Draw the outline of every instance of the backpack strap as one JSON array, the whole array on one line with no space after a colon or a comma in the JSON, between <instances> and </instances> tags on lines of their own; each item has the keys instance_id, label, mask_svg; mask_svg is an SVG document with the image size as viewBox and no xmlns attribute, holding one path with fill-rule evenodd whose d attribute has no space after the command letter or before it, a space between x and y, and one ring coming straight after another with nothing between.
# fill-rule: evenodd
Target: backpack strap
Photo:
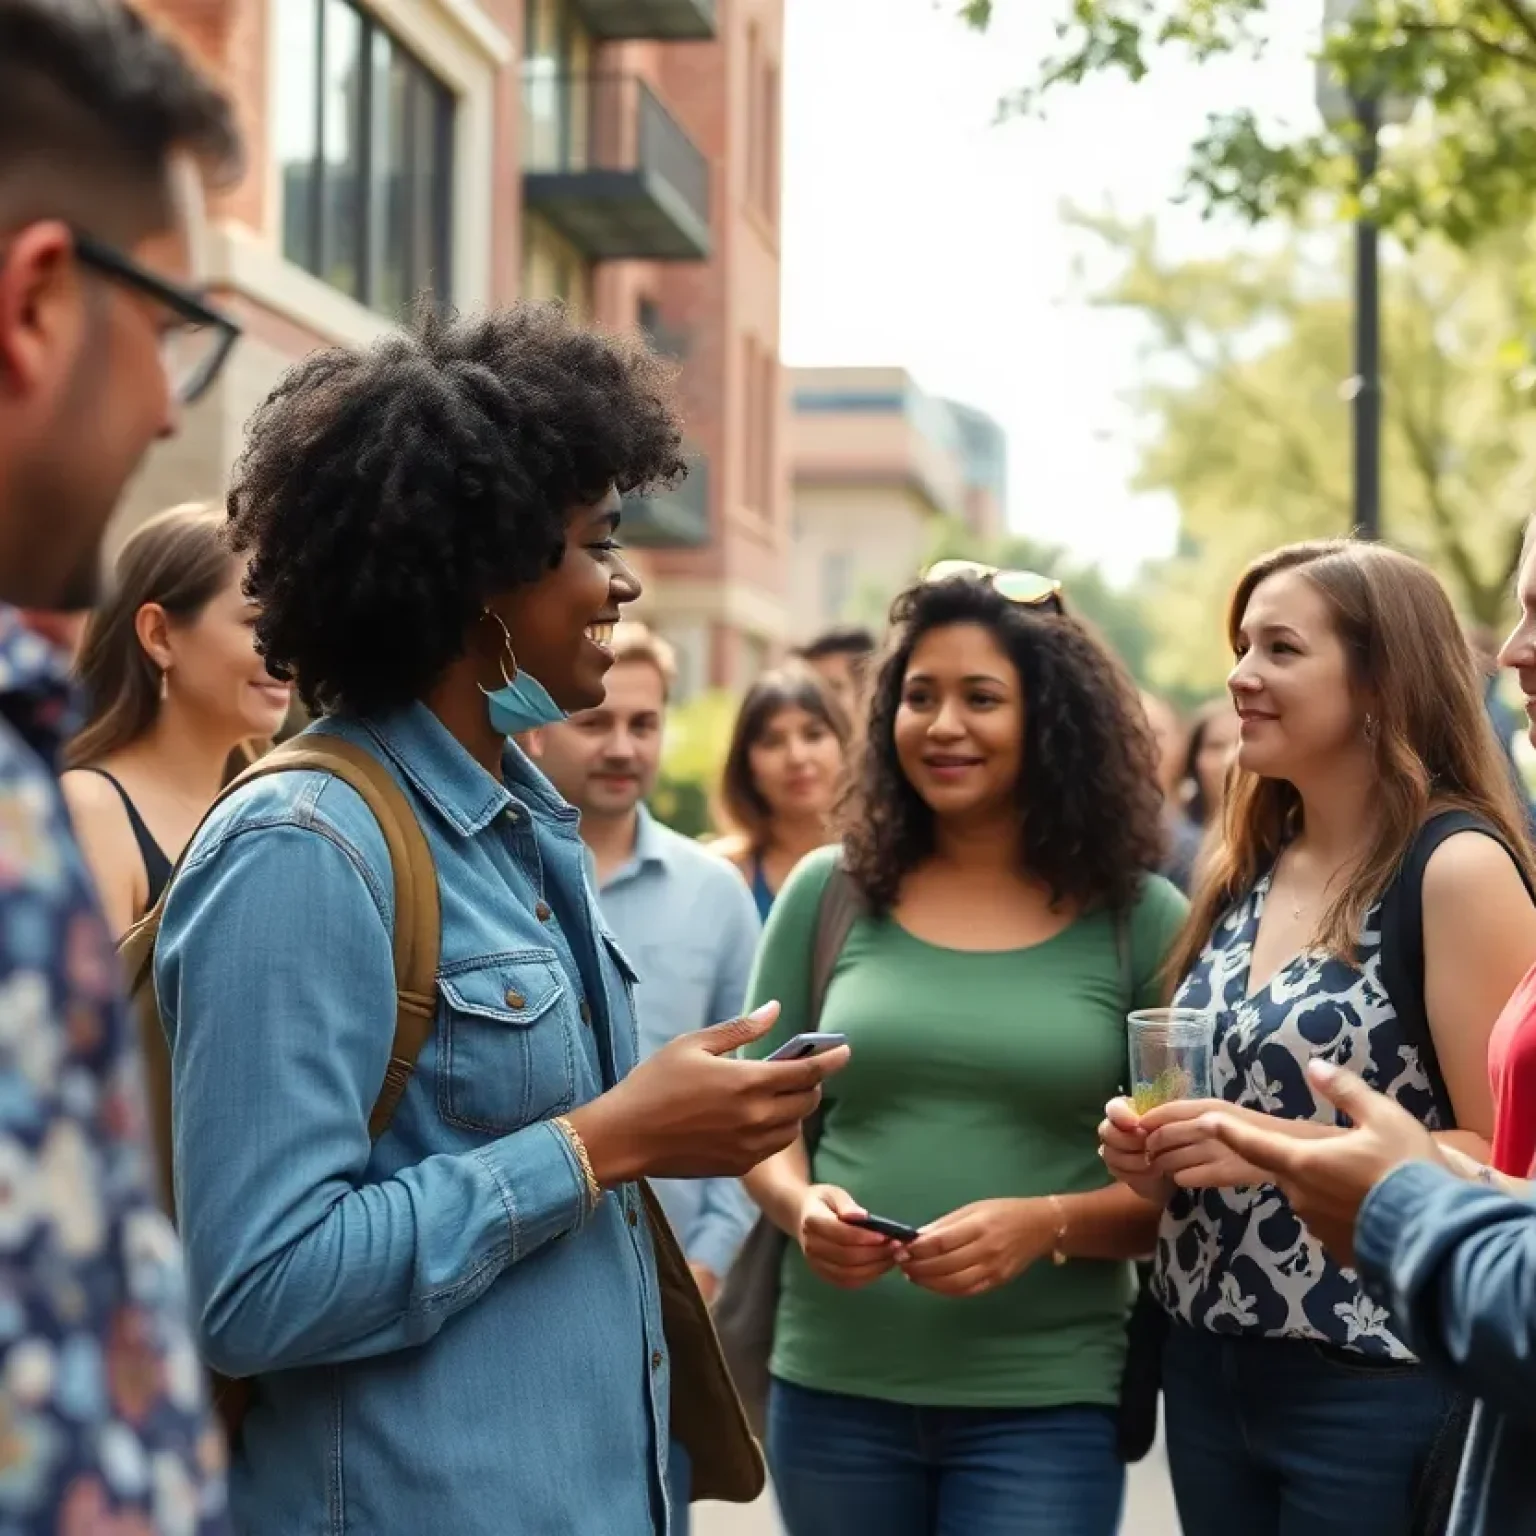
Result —
<instances>
[{"instance_id":1,"label":"backpack strap","mask_svg":"<svg viewBox=\"0 0 1536 1536\"><path fill-rule=\"evenodd\" d=\"M1508 852L1534 902L1536 894L1522 862L1499 831L1481 817L1465 810L1445 810L1423 823L1381 901L1380 975L1383 988L1409 1044L1414 1046L1426 1074L1442 1129L1456 1128L1454 1109L1438 1060L1425 1002L1425 953L1423 923L1423 880L1430 858L1446 840L1463 832L1476 832L1495 841Z\"/></svg>"},{"instance_id":2,"label":"backpack strap","mask_svg":"<svg viewBox=\"0 0 1536 1536\"><path fill-rule=\"evenodd\" d=\"M865 898L845 868L840 849L819 900L813 945L808 1017L806 1023L810 1032L819 1030L826 997L838 958L856 921L868 910ZM820 1137L827 1106L825 1100L802 1125L802 1134L808 1155L813 1154Z\"/></svg>"},{"instance_id":3,"label":"backpack strap","mask_svg":"<svg viewBox=\"0 0 1536 1536\"><path fill-rule=\"evenodd\" d=\"M838 958L856 921L867 910L864 898L843 864L840 850L819 902L812 957L808 1022L811 1030L820 1030L820 1018Z\"/></svg>"},{"instance_id":4,"label":"backpack strap","mask_svg":"<svg viewBox=\"0 0 1536 1536\"><path fill-rule=\"evenodd\" d=\"M245 784L280 772L315 771L333 775L357 793L377 822L389 853L394 887L393 945L398 1009L390 1058L369 1122L370 1137L376 1141L390 1125L432 1028L436 1007L436 981L441 939L440 898L435 863L426 836L404 791L377 756L347 740L322 732L306 732L268 753L226 786L203 820ZM155 945L165 905L175 881L175 872L159 902L125 937L120 948L129 965L130 992L136 996L146 984L151 986Z\"/></svg>"}]
</instances>

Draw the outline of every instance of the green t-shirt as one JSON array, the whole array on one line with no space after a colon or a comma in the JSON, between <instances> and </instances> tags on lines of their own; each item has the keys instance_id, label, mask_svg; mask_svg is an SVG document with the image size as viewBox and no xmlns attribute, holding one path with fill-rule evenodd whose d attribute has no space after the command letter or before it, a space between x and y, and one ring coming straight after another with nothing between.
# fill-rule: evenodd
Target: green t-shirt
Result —
<instances>
[{"instance_id":1,"label":"green t-shirt","mask_svg":"<svg viewBox=\"0 0 1536 1536\"><path fill-rule=\"evenodd\" d=\"M813 1179L843 1187L875 1214L920 1226L978 1199L1086 1192L1107 1184L1095 1134L1107 1100L1123 1087L1127 1071L1126 1011L1159 1003L1157 975L1186 913L1185 899L1166 880L1150 876L1127 927L1135 999L1127 998L1114 921L1107 913L1084 917L1041 945L1006 952L963 952L926 944L890 920L859 919L837 960L820 1027L848 1035L853 1059L828 1086L823 1134L814 1159ZM771 1367L776 1376L799 1386L922 1406L1028 1407L1117 1402L1132 1272L1125 1263L1085 1260L1037 1263L1010 1284L974 1299L940 1297L892 1273L862 1291L844 1292L816 1278L792 1243L785 1262ZM750 1007L777 998L784 1009L773 1033L753 1048L760 1056L815 1023L808 1015L816 914L835 855L829 848L807 859L784 886L772 910L749 992Z\"/></svg>"}]
</instances>

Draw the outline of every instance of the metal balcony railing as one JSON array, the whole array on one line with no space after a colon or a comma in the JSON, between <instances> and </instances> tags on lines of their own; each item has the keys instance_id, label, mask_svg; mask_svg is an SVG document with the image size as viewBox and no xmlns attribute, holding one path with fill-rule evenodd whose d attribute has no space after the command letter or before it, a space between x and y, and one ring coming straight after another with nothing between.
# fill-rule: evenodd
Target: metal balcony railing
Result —
<instances>
[{"instance_id":1,"label":"metal balcony railing","mask_svg":"<svg viewBox=\"0 0 1536 1536\"><path fill-rule=\"evenodd\" d=\"M643 79L633 74L602 72L566 75L546 72L534 60L524 72L524 182L526 202L591 259L699 260L710 251L710 166L704 155Z\"/></svg>"}]
</instances>

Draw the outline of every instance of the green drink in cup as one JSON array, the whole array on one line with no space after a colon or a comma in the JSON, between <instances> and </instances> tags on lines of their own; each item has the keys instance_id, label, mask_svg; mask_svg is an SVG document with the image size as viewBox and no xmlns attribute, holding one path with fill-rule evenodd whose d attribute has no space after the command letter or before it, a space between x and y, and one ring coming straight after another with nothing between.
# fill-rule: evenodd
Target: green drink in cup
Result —
<instances>
[{"instance_id":1,"label":"green drink in cup","mask_svg":"<svg viewBox=\"0 0 1536 1536\"><path fill-rule=\"evenodd\" d=\"M1214 1022L1210 1014L1189 1009L1159 1008L1137 1011L1128 1015L1131 1100L1138 1115L1173 1100L1209 1098L1211 1094L1211 1062Z\"/></svg>"}]
</instances>

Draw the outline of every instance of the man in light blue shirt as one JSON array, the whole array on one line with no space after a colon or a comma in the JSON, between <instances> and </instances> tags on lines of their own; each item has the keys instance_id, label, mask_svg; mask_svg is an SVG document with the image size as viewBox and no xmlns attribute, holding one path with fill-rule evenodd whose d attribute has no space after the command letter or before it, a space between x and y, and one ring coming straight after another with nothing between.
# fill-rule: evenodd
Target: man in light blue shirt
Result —
<instances>
[{"instance_id":1,"label":"man in light blue shirt","mask_svg":"<svg viewBox=\"0 0 1536 1536\"><path fill-rule=\"evenodd\" d=\"M643 804L658 776L668 696L676 669L670 648L641 624L619 624L613 643L617 659L607 676L607 694L602 707L531 734L524 743L565 799L581 812L581 832L603 916L640 975L636 996L642 1057L678 1036L733 1017L743 1006L760 930L757 911L745 883L729 863L656 821ZM693 1181L656 1181L653 1186L687 1254L706 1299L713 1301L757 1212L735 1179ZM673 1447L674 1509L685 1511L687 1470L677 1446Z\"/></svg>"}]
</instances>

